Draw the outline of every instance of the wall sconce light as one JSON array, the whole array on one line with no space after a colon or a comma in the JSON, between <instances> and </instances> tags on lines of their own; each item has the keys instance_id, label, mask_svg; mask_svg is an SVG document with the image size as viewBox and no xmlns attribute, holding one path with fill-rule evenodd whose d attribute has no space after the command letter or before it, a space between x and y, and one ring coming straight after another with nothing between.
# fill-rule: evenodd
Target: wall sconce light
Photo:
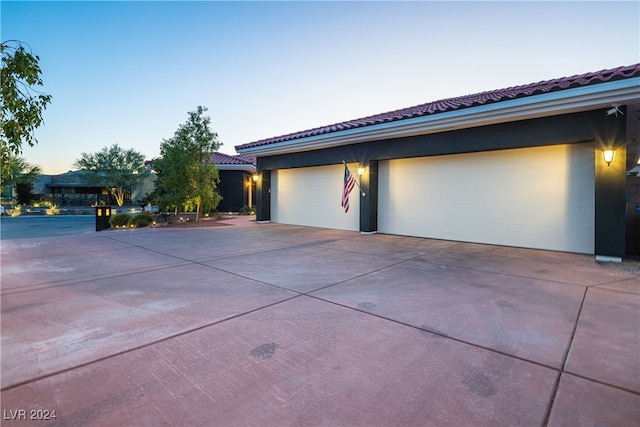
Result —
<instances>
[{"instance_id":1,"label":"wall sconce light","mask_svg":"<svg viewBox=\"0 0 640 427\"><path fill-rule=\"evenodd\" d=\"M258 174L253 174L252 177L253 181L256 182L257 182L259 178Z\"/></svg>"},{"instance_id":2,"label":"wall sconce light","mask_svg":"<svg viewBox=\"0 0 640 427\"><path fill-rule=\"evenodd\" d=\"M357 170L358 175L361 176L365 173L365 168L363 166L359 166Z\"/></svg>"},{"instance_id":3,"label":"wall sconce light","mask_svg":"<svg viewBox=\"0 0 640 427\"><path fill-rule=\"evenodd\" d=\"M609 167L615 158L615 150L613 149L606 149L604 150L603 151L603 158L605 162L606 162Z\"/></svg>"}]
</instances>

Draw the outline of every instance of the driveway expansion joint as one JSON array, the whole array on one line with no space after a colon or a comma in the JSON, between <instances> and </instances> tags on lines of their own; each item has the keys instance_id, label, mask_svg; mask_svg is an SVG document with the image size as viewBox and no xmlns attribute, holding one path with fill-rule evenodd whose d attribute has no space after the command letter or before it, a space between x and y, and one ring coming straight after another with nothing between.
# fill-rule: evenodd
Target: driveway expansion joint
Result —
<instances>
[{"instance_id":1,"label":"driveway expansion joint","mask_svg":"<svg viewBox=\"0 0 640 427\"><path fill-rule=\"evenodd\" d=\"M117 352L67 368L51 372L35 377L17 382L1 388L0 392L4 392L32 383L69 372L126 354L134 352L143 349L187 335L191 333L215 326L238 318L300 297L302 295L293 295L291 297L262 306L221 319L191 328L177 333L171 334L159 339L131 348Z\"/></svg>"},{"instance_id":2,"label":"driveway expansion joint","mask_svg":"<svg viewBox=\"0 0 640 427\"><path fill-rule=\"evenodd\" d=\"M588 287L585 287L580 303L580 305L574 323L569 341L565 350L559 374L556 380L555 386L554 386L543 424L545 426L547 426L550 418L552 409L559 389L562 373L564 373L570 350L573 342L584 304L586 297Z\"/></svg>"}]
</instances>

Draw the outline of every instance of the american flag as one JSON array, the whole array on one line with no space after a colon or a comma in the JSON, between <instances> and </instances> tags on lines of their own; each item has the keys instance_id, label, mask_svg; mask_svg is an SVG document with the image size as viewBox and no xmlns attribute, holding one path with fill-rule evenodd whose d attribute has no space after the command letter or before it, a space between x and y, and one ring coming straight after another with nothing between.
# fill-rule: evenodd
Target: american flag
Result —
<instances>
[{"instance_id":1,"label":"american flag","mask_svg":"<svg viewBox=\"0 0 640 427\"><path fill-rule=\"evenodd\" d=\"M341 205L344 209L344 213L348 212L349 208L349 195L354 187L355 183L355 179L345 164L344 177L344 181L342 199L342 203Z\"/></svg>"}]
</instances>

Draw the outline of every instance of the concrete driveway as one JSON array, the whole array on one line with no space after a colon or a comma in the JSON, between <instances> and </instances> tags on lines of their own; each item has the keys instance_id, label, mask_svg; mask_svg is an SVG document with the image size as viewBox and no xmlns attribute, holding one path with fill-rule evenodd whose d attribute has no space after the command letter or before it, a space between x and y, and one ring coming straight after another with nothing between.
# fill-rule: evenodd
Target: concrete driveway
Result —
<instances>
[{"instance_id":1,"label":"concrete driveway","mask_svg":"<svg viewBox=\"0 0 640 427\"><path fill-rule=\"evenodd\" d=\"M640 276L604 269L588 256L413 238L271 224L259 224L239 216L221 227L178 229L141 229L2 241L1 356L1 391L2 425L185 426L285 425L362 426L412 425L495 426L640 425Z\"/></svg>"}]
</instances>

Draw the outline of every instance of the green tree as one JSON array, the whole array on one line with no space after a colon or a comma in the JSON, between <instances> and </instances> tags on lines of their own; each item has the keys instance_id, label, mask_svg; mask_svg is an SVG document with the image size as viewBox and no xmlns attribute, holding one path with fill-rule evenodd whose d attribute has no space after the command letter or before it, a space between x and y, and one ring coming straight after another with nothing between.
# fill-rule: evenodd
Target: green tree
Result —
<instances>
[{"instance_id":1,"label":"green tree","mask_svg":"<svg viewBox=\"0 0 640 427\"><path fill-rule=\"evenodd\" d=\"M203 116L207 109L199 105L196 110L188 113L188 119L185 124L181 124L171 139L163 140L160 147L161 157L154 162L154 168L158 176L154 194L154 201L164 208L183 209L196 212L196 221L200 220L203 211L215 209L222 198L216 189L219 179L218 171L215 164L211 163L211 156L222 145L218 139L218 135L209 128L211 120L208 116Z\"/></svg>"},{"instance_id":2,"label":"green tree","mask_svg":"<svg viewBox=\"0 0 640 427\"><path fill-rule=\"evenodd\" d=\"M33 200L34 196L33 192L34 188L34 183L40 176L43 170L37 165L28 163L23 158L20 163L21 169L17 176L16 181L17 203L22 205L25 204L30 204Z\"/></svg>"},{"instance_id":3,"label":"green tree","mask_svg":"<svg viewBox=\"0 0 640 427\"><path fill-rule=\"evenodd\" d=\"M0 188L0 192L6 187L15 185L17 194L17 204L29 204L33 198L33 185L34 183L42 173L40 166L28 163L25 158L10 155L8 160L4 166L9 170L8 174L9 178L2 181Z\"/></svg>"},{"instance_id":4,"label":"green tree","mask_svg":"<svg viewBox=\"0 0 640 427\"><path fill-rule=\"evenodd\" d=\"M0 43L0 53L2 60L0 71L1 116L0 143L1 177L2 181L11 179L12 161L22 154L22 145L25 141L29 146L34 146L37 142L33 132L43 123L42 112L51 101L51 96L38 90L43 84L38 56L33 54L28 44L15 40L11 40Z\"/></svg>"},{"instance_id":5,"label":"green tree","mask_svg":"<svg viewBox=\"0 0 640 427\"><path fill-rule=\"evenodd\" d=\"M2 191L6 188L12 186L16 184L16 180L23 168L23 164L27 162L21 157L16 156L10 153L6 157L2 159L2 179L0 182L0 191Z\"/></svg>"},{"instance_id":6,"label":"green tree","mask_svg":"<svg viewBox=\"0 0 640 427\"><path fill-rule=\"evenodd\" d=\"M122 206L132 187L134 187L148 176L150 172L144 165L144 155L131 149L124 150L117 143L109 147L105 147L101 151L94 153L82 153L80 158L74 163L74 167L86 172L84 175L89 183L107 188L109 192L115 199L118 206Z\"/></svg>"}]
</instances>

